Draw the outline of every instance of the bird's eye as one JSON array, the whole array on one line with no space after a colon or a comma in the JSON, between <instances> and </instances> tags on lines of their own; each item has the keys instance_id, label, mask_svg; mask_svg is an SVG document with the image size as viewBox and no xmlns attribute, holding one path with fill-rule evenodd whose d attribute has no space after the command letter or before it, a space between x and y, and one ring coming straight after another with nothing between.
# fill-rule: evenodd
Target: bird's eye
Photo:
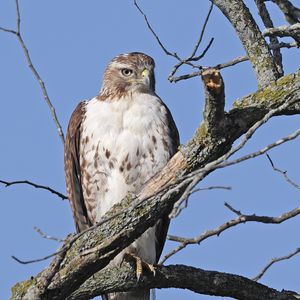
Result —
<instances>
[{"instance_id":1,"label":"bird's eye","mask_svg":"<svg viewBox=\"0 0 300 300\"><path fill-rule=\"evenodd\" d=\"M131 76L133 73L133 71L131 69L125 68L121 70L122 75L126 76L127 77Z\"/></svg>"}]
</instances>

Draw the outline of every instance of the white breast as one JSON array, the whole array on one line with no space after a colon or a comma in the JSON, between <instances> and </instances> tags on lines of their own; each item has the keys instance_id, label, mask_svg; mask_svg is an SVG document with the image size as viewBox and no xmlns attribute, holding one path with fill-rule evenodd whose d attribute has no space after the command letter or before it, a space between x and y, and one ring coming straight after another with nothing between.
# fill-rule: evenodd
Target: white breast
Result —
<instances>
[{"instance_id":1,"label":"white breast","mask_svg":"<svg viewBox=\"0 0 300 300\"><path fill-rule=\"evenodd\" d=\"M89 101L86 106L86 115L82 125L80 161L86 171L82 174L83 194L92 220L99 221L104 214L116 203L122 200L129 191L134 193L140 187L166 164L170 157L166 144L170 144L167 125L167 111L159 98L154 95L144 94L137 94L130 98L126 98L116 101L100 101L95 98ZM137 242L142 247L134 246L138 248L148 249L148 253L139 253L142 257L150 262L155 262L155 236L154 229L149 229Z\"/></svg>"}]
</instances>

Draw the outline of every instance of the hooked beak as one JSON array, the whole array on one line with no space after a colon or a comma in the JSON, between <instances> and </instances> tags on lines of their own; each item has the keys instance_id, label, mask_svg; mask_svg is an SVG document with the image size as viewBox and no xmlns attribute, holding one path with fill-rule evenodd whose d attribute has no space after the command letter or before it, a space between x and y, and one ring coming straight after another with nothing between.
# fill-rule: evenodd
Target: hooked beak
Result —
<instances>
[{"instance_id":1,"label":"hooked beak","mask_svg":"<svg viewBox=\"0 0 300 300\"><path fill-rule=\"evenodd\" d=\"M150 73L148 69L144 69L141 74L142 74L142 77L141 82L147 86L149 87L150 85Z\"/></svg>"}]
</instances>

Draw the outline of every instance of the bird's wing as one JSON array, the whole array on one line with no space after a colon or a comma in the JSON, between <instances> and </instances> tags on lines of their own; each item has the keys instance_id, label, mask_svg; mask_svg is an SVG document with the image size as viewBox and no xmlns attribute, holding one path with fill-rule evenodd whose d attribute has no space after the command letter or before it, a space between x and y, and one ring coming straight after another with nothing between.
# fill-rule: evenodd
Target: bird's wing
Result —
<instances>
[{"instance_id":1,"label":"bird's wing","mask_svg":"<svg viewBox=\"0 0 300 300\"><path fill-rule=\"evenodd\" d=\"M166 215L156 223L156 262L158 262L162 252L165 242L170 222L168 215ZM166 124L169 130L168 135L169 133L169 140L170 142L168 146L169 150L170 158L176 153L180 144L179 135L178 130L171 114L166 105L165 107L167 111L167 120L168 124Z\"/></svg>"},{"instance_id":2,"label":"bird's wing","mask_svg":"<svg viewBox=\"0 0 300 300\"><path fill-rule=\"evenodd\" d=\"M73 217L77 231L79 232L92 225L91 221L88 217L87 210L84 201L81 182L81 177L79 156L80 150L80 141L81 125L82 121L85 111L84 107L86 102L81 102L76 108L73 113L70 120L68 127L65 145L65 153L64 157L65 171L66 183L68 195L73 214Z\"/></svg>"}]
</instances>

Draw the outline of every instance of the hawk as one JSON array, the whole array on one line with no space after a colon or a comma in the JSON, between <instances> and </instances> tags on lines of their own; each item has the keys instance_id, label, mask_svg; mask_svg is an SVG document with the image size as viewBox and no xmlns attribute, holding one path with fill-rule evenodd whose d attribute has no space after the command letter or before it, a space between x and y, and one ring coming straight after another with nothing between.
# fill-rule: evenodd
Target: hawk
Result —
<instances>
[{"instance_id":1,"label":"hawk","mask_svg":"<svg viewBox=\"0 0 300 300\"><path fill-rule=\"evenodd\" d=\"M67 190L77 231L79 232L98 222L113 205L121 201L128 193L137 191L152 177L163 168L176 151L179 145L179 136L176 126L169 110L155 92L154 60L149 56L142 53L135 52L118 55L109 63L104 73L102 86L99 95L90 100L81 102L74 111L69 122L65 146L65 170ZM124 257L125 253L129 253L149 264L157 263L163 248L169 224L168 215L161 219L115 258L110 264L118 266ZM149 290L139 290L125 293L111 293L103 296L104 299L125 300L149 300Z\"/></svg>"}]
</instances>

